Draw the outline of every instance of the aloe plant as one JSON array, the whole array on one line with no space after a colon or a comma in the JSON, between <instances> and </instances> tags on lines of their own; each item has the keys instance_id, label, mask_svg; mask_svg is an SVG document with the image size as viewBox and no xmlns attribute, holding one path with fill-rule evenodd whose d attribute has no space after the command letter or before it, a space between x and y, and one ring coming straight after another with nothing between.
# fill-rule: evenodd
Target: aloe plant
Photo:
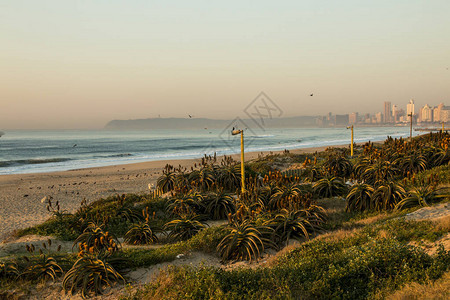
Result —
<instances>
[{"instance_id":1,"label":"aloe plant","mask_svg":"<svg viewBox=\"0 0 450 300\"><path fill-rule=\"evenodd\" d=\"M53 282L57 277L63 273L62 269L54 258L45 254L41 253L38 257L35 257L31 259L26 259L28 263L23 273L20 274L20 277L24 277L28 279L36 280L38 279L43 280L47 280L51 279Z\"/></svg>"},{"instance_id":2,"label":"aloe plant","mask_svg":"<svg viewBox=\"0 0 450 300\"><path fill-rule=\"evenodd\" d=\"M344 156L340 154L330 154L326 159L323 165L324 169L326 170L328 174L335 176L343 177L346 178L350 176L352 172L353 167L350 161Z\"/></svg>"},{"instance_id":3,"label":"aloe plant","mask_svg":"<svg viewBox=\"0 0 450 300\"><path fill-rule=\"evenodd\" d=\"M346 192L347 188L345 184L341 178L333 176L333 177L329 176L324 178L323 178L316 182L313 186L313 190L315 194L319 197L323 197L325 198L343 195Z\"/></svg>"},{"instance_id":4,"label":"aloe plant","mask_svg":"<svg viewBox=\"0 0 450 300\"><path fill-rule=\"evenodd\" d=\"M270 240L264 237L263 232L271 232L271 228L267 226L257 226L248 219L241 222L234 220L225 230L230 230L230 233L224 237L218 245L217 250L223 261L230 260L236 261L241 260L249 260L258 259L264 250L266 245L274 246Z\"/></svg>"},{"instance_id":5,"label":"aloe plant","mask_svg":"<svg viewBox=\"0 0 450 300\"><path fill-rule=\"evenodd\" d=\"M395 209L401 209L418 206L427 206L444 198L450 198L450 194L447 188L436 189L434 186L428 185L422 186L414 187L409 191L408 196L401 200L395 207Z\"/></svg>"},{"instance_id":6,"label":"aloe plant","mask_svg":"<svg viewBox=\"0 0 450 300\"><path fill-rule=\"evenodd\" d=\"M192 171L189 177L189 181L190 180L192 185L197 187L201 190L205 191L211 188L215 181L215 178L213 172L210 167L203 167L199 170L196 170Z\"/></svg>"},{"instance_id":7,"label":"aloe plant","mask_svg":"<svg viewBox=\"0 0 450 300\"><path fill-rule=\"evenodd\" d=\"M301 193L300 185L296 183L286 183L276 189L276 192L272 195L270 199L269 206L273 209L280 209L288 206L290 201L291 201L300 195Z\"/></svg>"},{"instance_id":8,"label":"aloe plant","mask_svg":"<svg viewBox=\"0 0 450 300\"><path fill-rule=\"evenodd\" d=\"M299 211L289 211L283 208L275 217L265 222L264 225L273 228L273 240L280 244L288 245L290 239L296 239L298 240L304 238L309 239L310 233L312 233L308 230L314 227L308 220L307 218L303 218L303 212Z\"/></svg>"},{"instance_id":9,"label":"aloe plant","mask_svg":"<svg viewBox=\"0 0 450 300\"><path fill-rule=\"evenodd\" d=\"M408 172L412 174L413 173L417 173L417 172L425 170L427 167L427 162L425 158L422 154L418 153L413 153L409 155L398 159L398 164L404 175L406 176Z\"/></svg>"},{"instance_id":10,"label":"aloe plant","mask_svg":"<svg viewBox=\"0 0 450 300\"><path fill-rule=\"evenodd\" d=\"M171 191L174 189L177 181L177 177L175 172L172 172L168 170L165 170L161 176L157 179L157 188L163 192L164 193Z\"/></svg>"},{"instance_id":11,"label":"aloe plant","mask_svg":"<svg viewBox=\"0 0 450 300\"><path fill-rule=\"evenodd\" d=\"M241 183L241 179L240 166L237 164L232 164L223 167L219 169L218 176L218 180L217 180L220 185L220 186L229 191L233 191L239 188L240 188Z\"/></svg>"},{"instance_id":12,"label":"aloe plant","mask_svg":"<svg viewBox=\"0 0 450 300\"><path fill-rule=\"evenodd\" d=\"M139 245L156 243L158 242L158 238L155 233L155 228L152 229L148 223L146 222L142 222L134 224L133 224L129 231L125 234L125 236L124 241L129 244Z\"/></svg>"},{"instance_id":13,"label":"aloe plant","mask_svg":"<svg viewBox=\"0 0 450 300\"><path fill-rule=\"evenodd\" d=\"M372 197L373 207L377 210L389 210L394 209L397 203L405 196L406 192L402 185L391 181L383 183L376 188L373 193Z\"/></svg>"},{"instance_id":14,"label":"aloe plant","mask_svg":"<svg viewBox=\"0 0 450 300\"><path fill-rule=\"evenodd\" d=\"M395 179L399 171L396 165L390 161L386 160L380 158L367 166L361 175L361 179L370 184L374 185L380 182L386 181L390 181Z\"/></svg>"},{"instance_id":15,"label":"aloe plant","mask_svg":"<svg viewBox=\"0 0 450 300\"><path fill-rule=\"evenodd\" d=\"M225 219L229 213L233 214L236 210L233 197L230 195L222 191L218 191L220 192L212 193L205 197L203 203L206 209L206 213L214 220Z\"/></svg>"},{"instance_id":16,"label":"aloe plant","mask_svg":"<svg viewBox=\"0 0 450 300\"><path fill-rule=\"evenodd\" d=\"M115 236L108 232L104 232L101 226L97 226L96 224L91 222L81 235L74 241L73 246L79 243L79 248L80 254L87 253L92 253L101 251L106 250L112 253L118 251L120 244Z\"/></svg>"},{"instance_id":17,"label":"aloe plant","mask_svg":"<svg viewBox=\"0 0 450 300\"><path fill-rule=\"evenodd\" d=\"M62 285L65 290L73 294L80 290L83 298L87 298L92 294L96 295L101 294L106 286L111 286L117 282L125 283L126 281L122 275L104 258L99 257L95 255L86 255L78 259L64 277Z\"/></svg>"},{"instance_id":18,"label":"aloe plant","mask_svg":"<svg viewBox=\"0 0 450 300\"><path fill-rule=\"evenodd\" d=\"M207 226L199 221L199 216L195 215L184 215L177 219L173 220L165 224L164 230L169 232L168 237L174 240L186 240L197 234L201 230Z\"/></svg>"},{"instance_id":19,"label":"aloe plant","mask_svg":"<svg viewBox=\"0 0 450 300\"><path fill-rule=\"evenodd\" d=\"M0 262L0 278L14 278L18 276L19 274L19 272L15 263L9 262Z\"/></svg>"},{"instance_id":20,"label":"aloe plant","mask_svg":"<svg viewBox=\"0 0 450 300\"><path fill-rule=\"evenodd\" d=\"M204 197L200 193L194 192L182 195L178 195L175 197L168 200L166 210L167 213L173 215L182 215L189 214L198 213L202 212L204 208L203 203Z\"/></svg>"},{"instance_id":21,"label":"aloe plant","mask_svg":"<svg viewBox=\"0 0 450 300\"><path fill-rule=\"evenodd\" d=\"M364 183L355 183L351 188L346 198L347 203L346 206L346 211L361 211L368 210L372 208L372 195L375 189L371 185Z\"/></svg>"}]
</instances>

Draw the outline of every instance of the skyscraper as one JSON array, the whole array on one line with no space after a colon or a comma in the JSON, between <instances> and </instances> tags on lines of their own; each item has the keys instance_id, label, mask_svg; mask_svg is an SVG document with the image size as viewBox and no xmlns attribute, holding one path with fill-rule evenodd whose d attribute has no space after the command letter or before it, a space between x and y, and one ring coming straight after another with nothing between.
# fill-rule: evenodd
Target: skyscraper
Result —
<instances>
[{"instance_id":1,"label":"skyscraper","mask_svg":"<svg viewBox=\"0 0 450 300\"><path fill-rule=\"evenodd\" d=\"M352 112L354 113L349 114L349 124L356 124L358 121L358 113L356 112Z\"/></svg>"},{"instance_id":2,"label":"skyscraper","mask_svg":"<svg viewBox=\"0 0 450 300\"><path fill-rule=\"evenodd\" d=\"M438 106L433 109L433 121L436 122L441 122L441 112L442 112L444 108L444 104L442 103L441 102Z\"/></svg>"},{"instance_id":3,"label":"skyscraper","mask_svg":"<svg viewBox=\"0 0 450 300\"><path fill-rule=\"evenodd\" d=\"M391 114L392 116L391 107L391 102L387 101L385 101L384 104L384 123L390 123L391 121Z\"/></svg>"},{"instance_id":4,"label":"skyscraper","mask_svg":"<svg viewBox=\"0 0 450 300\"><path fill-rule=\"evenodd\" d=\"M422 122L432 122L433 120L433 110L427 103L425 106L420 109L420 113L419 120Z\"/></svg>"},{"instance_id":5,"label":"skyscraper","mask_svg":"<svg viewBox=\"0 0 450 300\"><path fill-rule=\"evenodd\" d=\"M394 123L398 122L398 118L399 120L398 115L399 110L397 106L397 105L394 104L392 107L392 120Z\"/></svg>"},{"instance_id":6,"label":"skyscraper","mask_svg":"<svg viewBox=\"0 0 450 300\"><path fill-rule=\"evenodd\" d=\"M407 115L413 114L412 115L416 114L415 113L414 106L414 101L412 98L407 105Z\"/></svg>"}]
</instances>

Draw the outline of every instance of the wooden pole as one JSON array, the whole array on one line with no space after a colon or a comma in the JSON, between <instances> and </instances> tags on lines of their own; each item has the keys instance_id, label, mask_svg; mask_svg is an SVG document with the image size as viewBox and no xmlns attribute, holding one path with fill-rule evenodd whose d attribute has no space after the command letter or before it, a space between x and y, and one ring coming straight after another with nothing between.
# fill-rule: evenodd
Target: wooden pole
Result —
<instances>
[{"instance_id":1,"label":"wooden pole","mask_svg":"<svg viewBox=\"0 0 450 300\"><path fill-rule=\"evenodd\" d=\"M241 189L242 193L245 193L245 177L244 160L244 130L241 130Z\"/></svg>"},{"instance_id":2,"label":"wooden pole","mask_svg":"<svg viewBox=\"0 0 450 300\"><path fill-rule=\"evenodd\" d=\"M410 140L412 140L412 116L413 116L412 112L408 115L410 118Z\"/></svg>"},{"instance_id":3,"label":"wooden pole","mask_svg":"<svg viewBox=\"0 0 450 300\"><path fill-rule=\"evenodd\" d=\"M354 153L354 127L352 124L351 129L351 157L353 157Z\"/></svg>"},{"instance_id":4,"label":"wooden pole","mask_svg":"<svg viewBox=\"0 0 450 300\"><path fill-rule=\"evenodd\" d=\"M348 126L347 129L351 129L351 157L353 157L354 153L354 125L350 126Z\"/></svg>"}]
</instances>

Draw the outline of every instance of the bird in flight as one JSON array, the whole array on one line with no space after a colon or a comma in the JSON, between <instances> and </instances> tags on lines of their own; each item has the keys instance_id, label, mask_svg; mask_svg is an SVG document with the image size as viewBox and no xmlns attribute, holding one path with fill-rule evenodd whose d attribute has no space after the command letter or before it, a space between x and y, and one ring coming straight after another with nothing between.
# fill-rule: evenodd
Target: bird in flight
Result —
<instances>
[{"instance_id":1,"label":"bird in flight","mask_svg":"<svg viewBox=\"0 0 450 300\"><path fill-rule=\"evenodd\" d=\"M77 145L78 144L74 144L73 147L76 147Z\"/></svg>"},{"instance_id":2,"label":"bird in flight","mask_svg":"<svg viewBox=\"0 0 450 300\"><path fill-rule=\"evenodd\" d=\"M310 96L313 96L313 93L311 93Z\"/></svg>"},{"instance_id":3,"label":"bird in flight","mask_svg":"<svg viewBox=\"0 0 450 300\"><path fill-rule=\"evenodd\" d=\"M193 116L189 115L188 114L189 118L193 118L191 117Z\"/></svg>"}]
</instances>

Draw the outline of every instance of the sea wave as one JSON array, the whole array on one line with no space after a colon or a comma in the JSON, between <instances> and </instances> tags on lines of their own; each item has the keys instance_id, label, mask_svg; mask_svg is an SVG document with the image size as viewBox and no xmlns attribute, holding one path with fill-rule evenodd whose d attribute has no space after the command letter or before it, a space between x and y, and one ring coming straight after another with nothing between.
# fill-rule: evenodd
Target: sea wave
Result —
<instances>
[{"instance_id":1,"label":"sea wave","mask_svg":"<svg viewBox=\"0 0 450 300\"><path fill-rule=\"evenodd\" d=\"M134 155L130 153L121 153L119 154L103 155L94 156L94 158L115 158L126 157L130 157Z\"/></svg>"},{"instance_id":2,"label":"sea wave","mask_svg":"<svg viewBox=\"0 0 450 300\"><path fill-rule=\"evenodd\" d=\"M276 136L271 134L268 134L264 135L259 135L249 136L252 138L267 138L274 137Z\"/></svg>"},{"instance_id":3,"label":"sea wave","mask_svg":"<svg viewBox=\"0 0 450 300\"><path fill-rule=\"evenodd\" d=\"M7 167L21 165L27 165L40 164L53 163L70 161L72 159L68 158L39 158L37 159L32 159L14 160L0 161L0 167Z\"/></svg>"}]
</instances>

